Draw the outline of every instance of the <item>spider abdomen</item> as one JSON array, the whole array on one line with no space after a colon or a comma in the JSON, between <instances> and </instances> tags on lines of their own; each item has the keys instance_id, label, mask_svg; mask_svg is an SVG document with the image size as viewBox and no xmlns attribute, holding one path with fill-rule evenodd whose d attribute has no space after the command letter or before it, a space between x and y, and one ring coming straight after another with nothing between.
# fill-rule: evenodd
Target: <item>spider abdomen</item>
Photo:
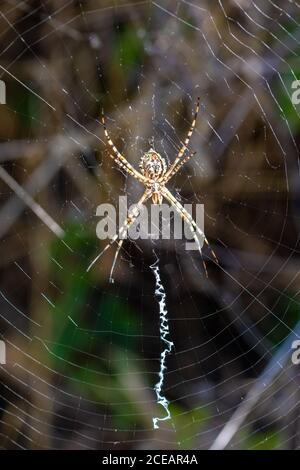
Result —
<instances>
[{"instance_id":1,"label":"spider abdomen","mask_svg":"<svg viewBox=\"0 0 300 470\"><path fill-rule=\"evenodd\" d=\"M163 157L158 153L151 148L147 153L145 153L141 159L140 166L143 175L152 180L157 180L165 174L167 167L166 163Z\"/></svg>"}]
</instances>

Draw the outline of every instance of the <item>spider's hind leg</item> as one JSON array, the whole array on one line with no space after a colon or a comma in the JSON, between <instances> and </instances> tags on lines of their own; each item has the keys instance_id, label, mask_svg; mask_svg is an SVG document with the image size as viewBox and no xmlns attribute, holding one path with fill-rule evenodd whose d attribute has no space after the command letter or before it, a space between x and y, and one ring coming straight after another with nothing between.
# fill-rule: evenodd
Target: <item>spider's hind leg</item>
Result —
<instances>
[{"instance_id":1,"label":"spider's hind leg","mask_svg":"<svg viewBox=\"0 0 300 470\"><path fill-rule=\"evenodd\" d=\"M219 264L217 257L213 250L211 248L203 232L198 226L190 214L186 210L182 205L173 195L166 187L163 191L163 196L167 199L180 215L184 222L186 222L192 234L202 258L202 261L207 278L208 276L207 267L202 254L202 247L200 243L199 237L201 237L208 246L211 252L216 263Z\"/></svg>"},{"instance_id":2,"label":"spider's hind leg","mask_svg":"<svg viewBox=\"0 0 300 470\"><path fill-rule=\"evenodd\" d=\"M112 245L118 238L118 235L115 235L111 240L100 253L101 254L98 254L90 264L87 269L86 271L89 272L93 266L100 258Z\"/></svg>"},{"instance_id":3,"label":"spider's hind leg","mask_svg":"<svg viewBox=\"0 0 300 470\"><path fill-rule=\"evenodd\" d=\"M196 242L199 252L201 256L204 269L206 277L208 278L208 274L207 267L205 260L203 258L202 250L202 246L200 243L198 236L197 230L194 226L194 225L186 216L186 214L182 214L181 212L181 217L183 218L184 222L186 222L189 228L192 233L195 242ZM203 237L203 235L201 232L201 237ZM206 240L206 238L203 239Z\"/></svg>"},{"instance_id":4,"label":"spider's hind leg","mask_svg":"<svg viewBox=\"0 0 300 470\"><path fill-rule=\"evenodd\" d=\"M117 240L119 237L120 231L119 234L114 236L110 242L105 247L100 253L91 263L87 269L87 273L100 258L112 245L112 244L118 240L116 252L114 258L110 273L109 282L113 284L114 280L113 277L112 277L115 265L124 240L122 239ZM123 226L120 230L126 226L127 219Z\"/></svg>"},{"instance_id":5,"label":"spider's hind leg","mask_svg":"<svg viewBox=\"0 0 300 470\"><path fill-rule=\"evenodd\" d=\"M122 247L124 240L124 236L130 227L135 221L139 215L141 208L142 204L151 196L151 191L147 189L141 198L138 202L129 213L127 218L124 222L120 228L118 232L105 247L100 253L91 263L87 269L87 273L93 266L108 249L118 240L117 247L112 266L109 280L112 284L114 281L112 276L117 259L119 253Z\"/></svg>"},{"instance_id":6,"label":"spider's hind leg","mask_svg":"<svg viewBox=\"0 0 300 470\"><path fill-rule=\"evenodd\" d=\"M204 241L208 247L213 257L215 262L218 264L219 264L219 261L217 256L213 249L211 247L207 239L205 238L204 237Z\"/></svg>"},{"instance_id":7,"label":"spider's hind leg","mask_svg":"<svg viewBox=\"0 0 300 470\"><path fill-rule=\"evenodd\" d=\"M120 251L124 240L122 239L121 238L118 242L117 247L114 258L111 269L110 273L109 282L114 284L113 273L118 256L118 255Z\"/></svg>"}]
</instances>

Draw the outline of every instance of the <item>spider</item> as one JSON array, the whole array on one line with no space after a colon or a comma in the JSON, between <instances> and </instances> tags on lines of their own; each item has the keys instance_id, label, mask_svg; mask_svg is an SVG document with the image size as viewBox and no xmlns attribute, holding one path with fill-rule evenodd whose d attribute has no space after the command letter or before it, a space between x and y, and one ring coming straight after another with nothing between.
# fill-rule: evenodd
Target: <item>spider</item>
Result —
<instances>
[{"instance_id":1,"label":"spider","mask_svg":"<svg viewBox=\"0 0 300 470\"><path fill-rule=\"evenodd\" d=\"M151 198L153 204L162 204L163 199L166 199L175 209L180 215L185 223L186 221L201 254L201 246L198 236L204 239L205 243L210 246L203 232L197 225L192 217L170 191L165 187L168 182L196 152L185 154L188 149L189 142L194 131L199 110L200 104L200 99L198 97L194 118L184 143L174 161L168 168L165 159L157 152L151 148L142 157L139 165L141 172L135 169L118 150L111 139L106 126L104 113L102 113L102 122L107 142L112 152L109 155L121 168L140 182L145 186L145 191L138 202L128 214L127 218L117 233L94 260L92 261L87 270L88 272L102 255L117 241L117 247L110 273L110 280L113 282L112 276L116 262L124 240L124 236L130 227L138 217L142 205ZM214 259L218 264L218 260L213 250L210 249ZM203 263L207 276L207 270L204 260Z\"/></svg>"}]
</instances>

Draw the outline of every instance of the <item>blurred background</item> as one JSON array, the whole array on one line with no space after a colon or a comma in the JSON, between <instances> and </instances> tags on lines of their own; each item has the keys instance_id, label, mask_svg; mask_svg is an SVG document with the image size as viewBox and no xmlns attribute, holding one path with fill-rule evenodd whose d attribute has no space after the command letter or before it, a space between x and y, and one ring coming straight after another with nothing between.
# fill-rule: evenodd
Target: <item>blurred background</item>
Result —
<instances>
[{"instance_id":1,"label":"blurred background","mask_svg":"<svg viewBox=\"0 0 300 470\"><path fill-rule=\"evenodd\" d=\"M293 97L300 74L300 9L296 1L273 0L172 0L2 1L0 9L0 78L7 102L0 105L0 241L1 245L0 338L6 349L6 362L0 366L0 447L4 449L295 449L300 447L300 365L292 363L292 343L300 337L299 314L299 226L300 208L299 179L300 109ZM207 247L202 250L209 274L206 278L199 252L185 250L185 240L150 240L126 241L116 265L113 285L108 282L115 249L111 248L88 274L85 269L106 243L96 238L96 207L104 201L118 206L118 197L127 194L129 203L137 202L143 190L140 183L120 170L109 156L99 116L104 107L109 130L117 147L136 168L143 153L153 146L170 162L174 160L190 126L198 95L202 106L190 147L197 153L170 182L169 188L182 203L202 203L205 210L205 234L220 261L216 266ZM173 351L167 358L163 393L169 401L171 418L154 431L152 418L166 413L156 402L154 387L157 382L162 348L154 275L150 267L157 260L165 292Z\"/></svg>"}]
</instances>

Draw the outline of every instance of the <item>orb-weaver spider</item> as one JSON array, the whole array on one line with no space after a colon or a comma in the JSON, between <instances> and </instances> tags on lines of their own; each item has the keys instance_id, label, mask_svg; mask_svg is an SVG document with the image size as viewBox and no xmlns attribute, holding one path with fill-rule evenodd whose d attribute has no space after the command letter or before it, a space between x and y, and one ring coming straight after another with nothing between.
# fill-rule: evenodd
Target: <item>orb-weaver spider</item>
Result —
<instances>
[{"instance_id":1,"label":"orb-weaver spider","mask_svg":"<svg viewBox=\"0 0 300 470\"><path fill-rule=\"evenodd\" d=\"M152 148L142 156L139 166L142 172L140 172L134 168L118 150L112 141L106 127L104 113L102 116L102 122L105 134L108 144L112 151L109 155L116 163L130 175L142 183L146 189L139 201L129 213L127 218L117 233L88 267L88 272L102 255L113 243L117 241L117 247L111 270L110 277L111 280L116 261L124 240L124 236L129 228L135 221L139 215L141 206L149 199L152 199L153 204L161 204L164 198L171 204L180 215L182 219L186 222L201 253L201 245L198 236L204 239L205 243L209 246L208 242L203 232L197 225L191 216L181 204L166 187L166 184L196 152L192 152L185 156L184 155L188 148L189 142L195 128L196 121L200 105L200 99L198 98L193 121L183 145L174 161L168 168L165 159L157 152ZM213 250L210 250L215 260L218 264L218 260ZM207 272L205 262L203 261L206 274Z\"/></svg>"}]
</instances>

